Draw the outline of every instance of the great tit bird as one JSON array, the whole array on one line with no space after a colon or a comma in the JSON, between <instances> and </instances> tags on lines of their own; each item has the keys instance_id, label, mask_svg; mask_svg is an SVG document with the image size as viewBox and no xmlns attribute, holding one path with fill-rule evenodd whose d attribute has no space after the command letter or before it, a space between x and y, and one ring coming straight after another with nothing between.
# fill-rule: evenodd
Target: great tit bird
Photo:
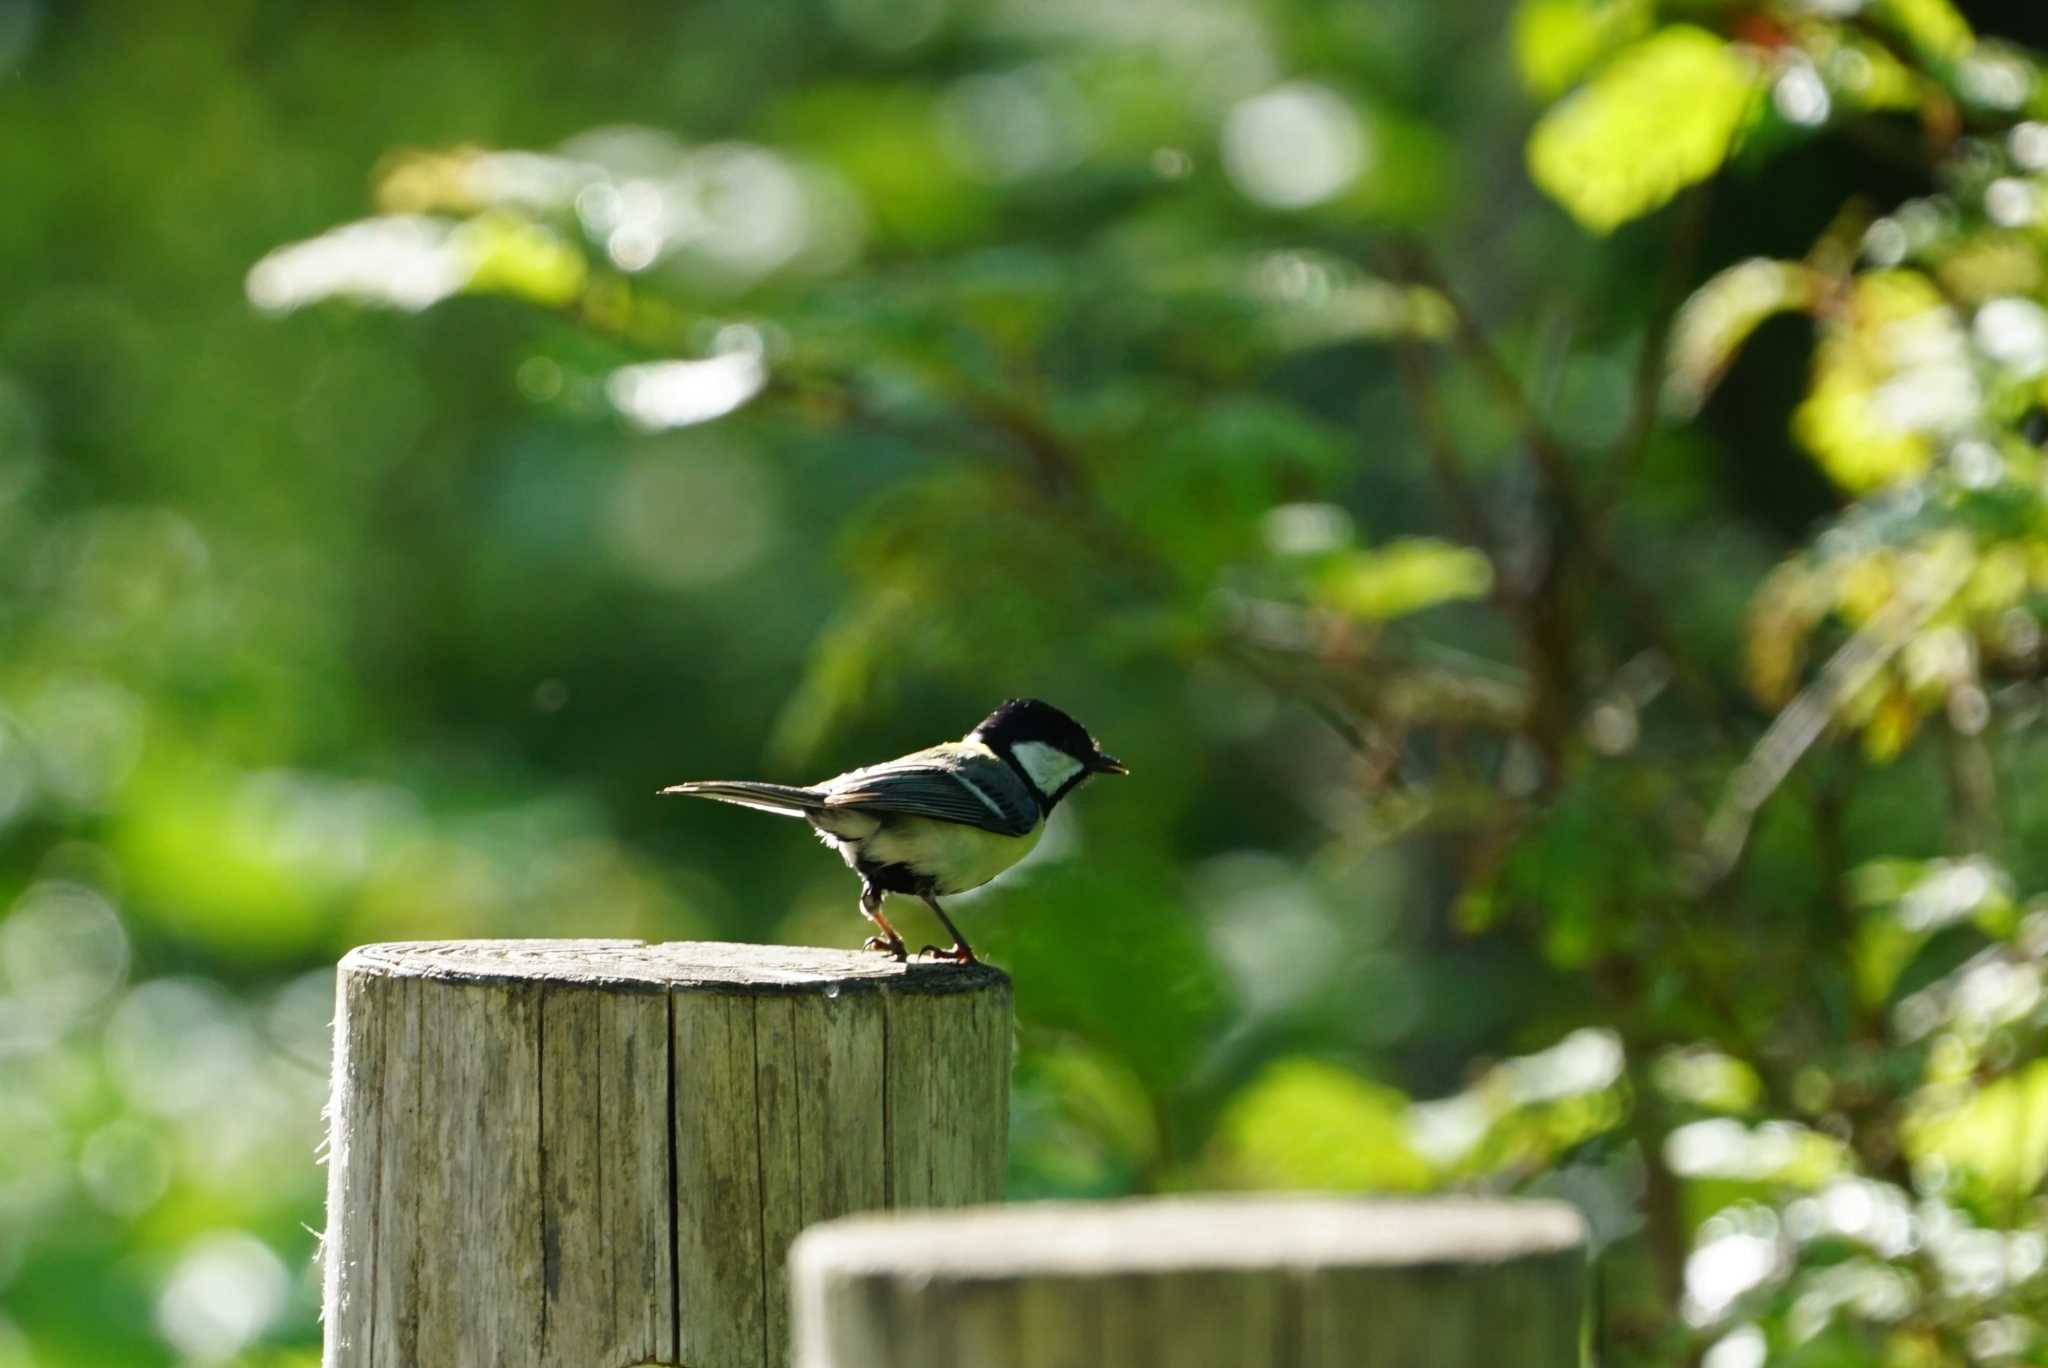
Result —
<instances>
[{"instance_id":1,"label":"great tit bird","mask_svg":"<svg viewBox=\"0 0 2048 1368\"><path fill-rule=\"evenodd\" d=\"M1125 765L1103 751L1083 727L1061 710L1036 699L1010 699L963 737L805 787L746 781L699 781L663 788L661 794L703 797L807 820L825 844L836 850L862 880L859 909L878 929L863 945L906 960L906 944L882 913L886 893L920 896L954 938L950 950L927 946L925 952L960 963L975 963L974 953L936 899L984 885L1019 861L1038 844L1047 818L1061 799L1092 774L1128 774Z\"/></svg>"}]
</instances>

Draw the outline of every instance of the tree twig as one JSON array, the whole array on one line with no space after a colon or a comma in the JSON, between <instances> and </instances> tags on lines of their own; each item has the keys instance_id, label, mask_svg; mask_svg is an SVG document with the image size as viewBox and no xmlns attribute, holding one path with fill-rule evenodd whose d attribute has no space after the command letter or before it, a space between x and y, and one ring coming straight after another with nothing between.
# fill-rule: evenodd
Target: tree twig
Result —
<instances>
[{"instance_id":1,"label":"tree twig","mask_svg":"<svg viewBox=\"0 0 2048 1368\"><path fill-rule=\"evenodd\" d=\"M1720 694L1709 675L1690 657L1651 596L1638 585L1608 542L1603 522L1596 516L1566 449L1530 401L1522 385L1423 246L1409 238L1401 243L1394 255L1405 277L1431 287L1451 306L1457 344L1520 428L1523 440L1561 510L1560 549L1582 554L1621 600L1626 611L1671 664L1675 681L1712 729L1721 731L1723 712Z\"/></svg>"},{"instance_id":2,"label":"tree twig","mask_svg":"<svg viewBox=\"0 0 2048 1368\"><path fill-rule=\"evenodd\" d=\"M1705 237L1714 181L1691 188L1681 197L1678 218L1659 277L1656 295L1637 361L1627 422L1613 445L1608 464L1611 470L1602 510L1604 516L1623 497L1656 428L1672 331Z\"/></svg>"},{"instance_id":3,"label":"tree twig","mask_svg":"<svg viewBox=\"0 0 2048 1368\"><path fill-rule=\"evenodd\" d=\"M1953 727L1945 730L1949 782L1953 796L1952 843L1961 854L1983 853L1996 854L2003 844L1994 757L1981 732L1966 732Z\"/></svg>"},{"instance_id":4,"label":"tree twig","mask_svg":"<svg viewBox=\"0 0 2048 1368\"><path fill-rule=\"evenodd\" d=\"M1432 367L1419 339L1404 333L1396 345L1396 358L1419 431L1428 452L1432 470L1447 499L1465 538L1497 562L1502 545L1468 476L1463 457L1449 435Z\"/></svg>"},{"instance_id":5,"label":"tree twig","mask_svg":"<svg viewBox=\"0 0 2048 1368\"><path fill-rule=\"evenodd\" d=\"M1725 795L1707 824L1693 877L1699 892L1726 878L1739 858L1755 815L1830 722L1840 704L1860 690L1961 589L1968 577L1971 562L1964 555L1930 558L1917 583L1910 583L1829 659L1818 678L1779 713L1730 780Z\"/></svg>"}]
</instances>

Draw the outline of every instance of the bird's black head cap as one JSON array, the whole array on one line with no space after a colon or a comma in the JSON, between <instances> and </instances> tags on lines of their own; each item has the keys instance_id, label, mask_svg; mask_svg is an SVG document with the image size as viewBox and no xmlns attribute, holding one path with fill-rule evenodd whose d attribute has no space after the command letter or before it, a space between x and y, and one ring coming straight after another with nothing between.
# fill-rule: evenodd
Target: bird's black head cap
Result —
<instances>
[{"instance_id":1,"label":"bird's black head cap","mask_svg":"<svg viewBox=\"0 0 2048 1368\"><path fill-rule=\"evenodd\" d=\"M1006 749L1028 741L1046 743L1084 761L1098 752L1096 744L1085 728L1062 710L1038 699L1014 698L1005 701L973 730L992 747Z\"/></svg>"},{"instance_id":2,"label":"bird's black head cap","mask_svg":"<svg viewBox=\"0 0 2048 1368\"><path fill-rule=\"evenodd\" d=\"M1106 753L1084 727L1048 703L1031 698L1006 698L1003 706L988 714L971 733L1009 763L1038 796L1038 802L1048 812L1089 774L1128 774L1123 761ZM1073 756L1080 766L1052 793L1045 793L1027 765L1018 760L1018 747L1034 741Z\"/></svg>"},{"instance_id":3,"label":"bird's black head cap","mask_svg":"<svg viewBox=\"0 0 2048 1368\"><path fill-rule=\"evenodd\" d=\"M1034 742L1054 747L1079 761L1082 768L1055 793L1045 795L1048 807L1090 773L1128 774L1125 765L1103 751L1082 725L1060 709L1037 699L1014 698L1007 700L976 727L972 733L1015 765L1015 748Z\"/></svg>"}]
</instances>

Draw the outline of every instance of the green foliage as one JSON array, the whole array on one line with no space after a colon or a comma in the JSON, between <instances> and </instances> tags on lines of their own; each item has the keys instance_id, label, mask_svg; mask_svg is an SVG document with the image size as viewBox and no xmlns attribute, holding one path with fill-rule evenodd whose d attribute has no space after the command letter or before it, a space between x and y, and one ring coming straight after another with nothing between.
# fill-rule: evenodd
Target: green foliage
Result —
<instances>
[{"instance_id":1,"label":"green foliage","mask_svg":"<svg viewBox=\"0 0 2048 1368\"><path fill-rule=\"evenodd\" d=\"M1693 418L1755 330L1776 315L1816 308L1826 284L1826 278L1800 264L1750 258L1720 272L1693 291L1675 319L1665 382L1665 405L1676 417Z\"/></svg>"},{"instance_id":2,"label":"green foliage","mask_svg":"<svg viewBox=\"0 0 2048 1368\"><path fill-rule=\"evenodd\" d=\"M1709 32L1674 24L1618 52L1579 90L1545 114L1531 134L1527 157L1532 178L1589 229L1603 233L1666 204L1680 191L1715 174L1727 158L1751 110L1758 86L1755 60Z\"/></svg>"},{"instance_id":3,"label":"green foliage","mask_svg":"<svg viewBox=\"0 0 2048 1368\"><path fill-rule=\"evenodd\" d=\"M1856 279L1851 296L1839 303L1818 347L1809 395L1795 415L1795 431L1834 481L1853 494L1864 494L1923 476L1931 464L1934 415L1923 423L1916 414L1902 418L1885 404L1884 395L1954 383L1948 375L1900 374L1910 367L1953 366L1965 351L1961 330L1932 281L1911 271L1876 272Z\"/></svg>"},{"instance_id":4,"label":"green foliage","mask_svg":"<svg viewBox=\"0 0 2048 1368\"><path fill-rule=\"evenodd\" d=\"M1438 604L1486 597L1493 584L1492 568L1482 553L1433 539L1409 537L1372 550L1359 550L1334 556L1319 570L1312 592L1313 602L1337 612L1375 621L1401 617Z\"/></svg>"},{"instance_id":5,"label":"green foliage","mask_svg":"<svg viewBox=\"0 0 2048 1368\"><path fill-rule=\"evenodd\" d=\"M1525 0L1516 7L1514 19L1514 52L1523 81L1534 94L1553 99L1574 85L1586 71L1621 45L1648 34L1654 22L1654 6L1646 0Z\"/></svg>"},{"instance_id":6,"label":"green foliage","mask_svg":"<svg viewBox=\"0 0 2048 1368\"><path fill-rule=\"evenodd\" d=\"M1974 37L1966 21L1948 0L1882 0L1872 7L1878 19L1896 31L1922 60L1932 63L1950 62L1966 54L1974 43Z\"/></svg>"},{"instance_id":7,"label":"green foliage","mask_svg":"<svg viewBox=\"0 0 2048 1368\"><path fill-rule=\"evenodd\" d=\"M1217 1124L1211 1161L1216 1181L1239 1186L1377 1192L1416 1190L1432 1185L1431 1169L1409 1147L1405 1122L1406 1098L1396 1090L1374 1087L1341 1068L1314 1060L1276 1060L1235 1096Z\"/></svg>"},{"instance_id":8,"label":"green foliage","mask_svg":"<svg viewBox=\"0 0 2048 1368\"><path fill-rule=\"evenodd\" d=\"M846 878L794 825L659 807L653 788L690 775L802 778L953 735L1003 695L1042 693L1081 714L1135 774L1068 804L1033 862L954 911L1019 985L1012 1191L1037 1197L1215 1186L1549 1192L1580 1203L1611 1266L1601 1340L1612 1362L1923 1366L2034 1361L2048 1325L2045 669L2048 89L2020 31L1938 1L1524 0L1514 6L949 4L552 8L511 0L485 43L471 15L108 2L0 24L0 110L22 134L0 246L12 267L0 335L0 1364L301 1364L318 1340L310 1259L332 960L360 940L470 934L858 940Z\"/></svg>"}]
</instances>

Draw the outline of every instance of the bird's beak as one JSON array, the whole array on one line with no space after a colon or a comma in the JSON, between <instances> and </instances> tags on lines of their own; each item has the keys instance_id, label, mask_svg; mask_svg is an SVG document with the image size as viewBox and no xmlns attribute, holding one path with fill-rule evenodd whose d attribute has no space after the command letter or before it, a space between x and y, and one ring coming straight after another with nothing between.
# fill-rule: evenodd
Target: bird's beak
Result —
<instances>
[{"instance_id":1,"label":"bird's beak","mask_svg":"<svg viewBox=\"0 0 2048 1368\"><path fill-rule=\"evenodd\" d=\"M1129 771L1124 763L1105 753L1097 751L1089 766L1091 772L1121 775L1128 775Z\"/></svg>"}]
</instances>

